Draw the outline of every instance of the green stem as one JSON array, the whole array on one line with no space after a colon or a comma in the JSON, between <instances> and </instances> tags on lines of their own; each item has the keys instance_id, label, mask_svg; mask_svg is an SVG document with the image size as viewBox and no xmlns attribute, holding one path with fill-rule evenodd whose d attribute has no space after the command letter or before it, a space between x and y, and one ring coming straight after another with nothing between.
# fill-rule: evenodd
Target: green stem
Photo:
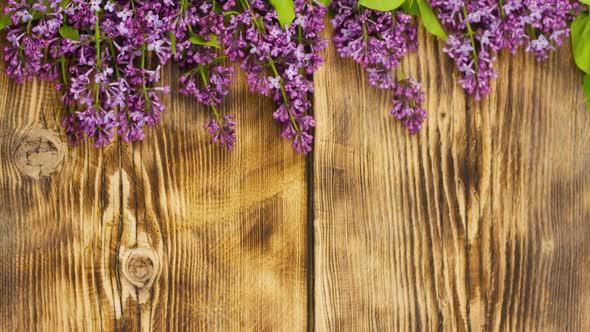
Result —
<instances>
[{"instance_id":1,"label":"green stem","mask_svg":"<svg viewBox=\"0 0 590 332\"><path fill-rule=\"evenodd\" d=\"M116 61L116 51L113 42L109 38L108 43L109 49L112 56L115 69L115 76L117 80L121 77L118 65ZM125 101L125 111L127 120L130 121L130 116L127 101Z\"/></svg>"},{"instance_id":2,"label":"green stem","mask_svg":"<svg viewBox=\"0 0 590 332\"><path fill-rule=\"evenodd\" d=\"M145 76L144 72L146 60L147 47L145 43L145 37L144 35L144 40L142 46L141 64L142 74L143 78L144 78L142 86L143 94L146 102L149 107L151 103L147 93L147 88L145 84Z\"/></svg>"},{"instance_id":3,"label":"green stem","mask_svg":"<svg viewBox=\"0 0 590 332\"><path fill-rule=\"evenodd\" d=\"M503 7L503 0L499 0L499 4L502 18L503 17L506 17L506 15L505 11Z\"/></svg>"},{"instance_id":4,"label":"green stem","mask_svg":"<svg viewBox=\"0 0 590 332\"><path fill-rule=\"evenodd\" d=\"M282 79L277 69L273 59L271 58L269 58L269 64L272 70L275 77L279 77L281 81L280 83L280 87L281 93L286 104L287 103L288 105L288 99L283 84Z\"/></svg>"},{"instance_id":5,"label":"green stem","mask_svg":"<svg viewBox=\"0 0 590 332\"><path fill-rule=\"evenodd\" d=\"M529 25L529 33L531 34L532 38L533 39L537 39L537 36L536 31L532 25Z\"/></svg>"},{"instance_id":6,"label":"green stem","mask_svg":"<svg viewBox=\"0 0 590 332\"><path fill-rule=\"evenodd\" d=\"M463 13L465 18L466 26L468 30L468 34L470 38L473 50L474 59L475 63L475 70L477 71L479 67L479 62L478 55L476 50L476 46L473 29L472 28L470 23L468 20L468 15L467 11L466 6L463 6Z\"/></svg>"},{"instance_id":7,"label":"green stem","mask_svg":"<svg viewBox=\"0 0 590 332\"><path fill-rule=\"evenodd\" d=\"M405 85L407 80L407 78L406 77L399 67L397 67L396 70L396 76L400 78L400 81L404 82ZM409 101L410 105L412 108L416 107L415 101L411 99L407 99L405 100Z\"/></svg>"},{"instance_id":8,"label":"green stem","mask_svg":"<svg viewBox=\"0 0 590 332\"><path fill-rule=\"evenodd\" d=\"M300 134L300 131L295 118L289 108L289 100L286 94L282 77L280 75L272 58L269 58L269 62L271 69L272 69L275 76L280 78L280 88L282 96L284 101L287 106L288 113L290 118L290 121L293 126L298 134Z\"/></svg>"},{"instance_id":9,"label":"green stem","mask_svg":"<svg viewBox=\"0 0 590 332\"><path fill-rule=\"evenodd\" d=\"M95 70L97 75L101 70L101 36L99 18L99 11L96 11L95 14L96 19L95 26L95 37L94 35L95 40L96 56ZM95 110L98 111L100 107L100 101L99 96L100 88L99 83L95 83ZM101 125L96 126L102 131L103 129Z\"/></svg>"},{"instance_id":10,"label":"green stem","mask_svg":"<svg viewBox=\"0 0 590 332\"><path fill-rule=\"evenodd\" d=\"M206 73L204 68L201 64L200 66L199 64L198 69L199 72L204 85L207 86L209 85L209 81L207 73ZM211 104L211 108L217 121L219 126L221 127L223 126L223 122L219 113L212 100L210 100Z\"/></svg>"},{"instance_id":11,"label":"green stem","mask_svg":"<svg viewBox=\"0 0 590 332\"><path fill-rule=\"evenodd\" d=\"M63 56L59 59L60 63L62 78L66 92L68 88L68 86L67 67L67 59ZM71 106L68 106L68 113L73 114L73 110Z\"/></svg>"},{"instance_id":12,"label":"green stem","mask_svg":"<svg viewBox=\"0 0 590 332\"><path fill-rule=\"evenodd\" d=\"M112 56L115 69L115 74L117 79L120 78L120 73L118 65L116 61L116 52L114 46L114 45L111 39L109 39L108 42L109 49L111 53L111 57Z\"/></svg>"},{"instance_id":13,"label":"green stem","mask_svg":"<svg viewBox=\"0 0 590 332\"><path fill-rule=\"evenodd\" d=\"M218 111L213 103L211 103L211 106L210 106L213 112L217 122L218 122L219 127L222 128L223 126L223 122L220 115Z\"/></svg>"},{"instance_id":14,"label":"green stem","mask_svg":"<svg viewBox=\"0 0 590 332\"><path fill-rule=\"evenodd\" d=\"M305 43L304 42L302 28L301 26L298 26L298 42L301 44ZM300 67L298 71L300 75L303 75L304 73L304 71L302 67Z\"/></svg>"},{"instance_id":15,"label":"green stem","mask_svg":"<svg viewBox=\"0 0 590 332\"><path fill-rule=\"evenodd\" d=\"M146 56L146 49L145 40L142 45L142 49L141 64L141 68L143 69L145 68Z\"/></svg>"},{"instance_id":16,"label":"green stem","mask_svg":"<svg viewBox=\"0 0 590 332\"><path fill-rule=\"evenodd\" d=\"M291 123L298 134L300 134L300 130L298 124L297 126L296 120L294 116L289 108L289 100L287 96L285 91L283 79L279 73L273 59L269 57L268 63L276 77L279 77L280 81L280 90L284 101L287 106L287 111L289 115ZM252 12L252 17L259 32L264 32L266 31L263 25L261 27L253 12ZM251 8L248 0L240 0L243 8L250 10Z\"/></svg>"},{"instance_id":17,"label":"green stem","mask_svg":"<svg viewBox=\"0 0 590 332\"><path fill-rule=\"evenodd\" d=\"M396 69L396 75L401 78L400 79L401 81L405 81L406 79L405 75L404 74L398 66Z\"/></svg>"},{"instance_id":18,"label":"green stem","mask_svg":"<svg viewBox=\"0 0 590 332\"><path fill-rule=\"evenodd\" d=\"M251 16L258 30L262 32L265 32L266 30L263 24L261 24L254 14L252 11ZM246 9L247 10L251 10L251 7L249 3L249 0L242 0L242 7Z\"/></svg>"},{"instance_id":19,"label":"green stem","mask_svg":"<svg viewBox=\"0 0 590 332\"><path fill-rule=\"evenodd\" d=\"M100 72L101 68L101 46L100 29L99 18L99 14L98 10L95 14L96 18L95 26L95 30L96 64L96 71L97 75ZM95 106L98 111L99 103L99 85L97 82L95 85Z\"/></svg>"},{"instance_id":20,"label":"green stem","mask_svg":"<svg viewBox=\"0 0 590 332\"><path fill-rule=\"evenodd\" d=\"M63 55L60 59L61 71L62 77L63 83L64 81L64 86L68 86L67 72L66 68L67 68L66 64L67 60Z\"/></svg>"}]
</instances>

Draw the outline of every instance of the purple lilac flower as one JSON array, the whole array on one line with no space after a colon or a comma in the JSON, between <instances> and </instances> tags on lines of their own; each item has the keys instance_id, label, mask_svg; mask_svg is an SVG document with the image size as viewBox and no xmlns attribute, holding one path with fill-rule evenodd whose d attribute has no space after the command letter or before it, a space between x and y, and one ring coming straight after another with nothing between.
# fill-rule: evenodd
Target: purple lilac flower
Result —
<instances>
[{"instance_id":1,"label":"purple lilac flower","mask_svg":"<svg viewBox=\"0 0 590 332\"><path fill-rule=\"evenodd\" d=\"M178 11L172 1L90 1L74 0L24 1L10 0L2 12L11 15L12 24L6 28L8 44L4 49L7 74L19 82L37 77L56 82L56 87L64 93L62 99L70 111L62 122L71 143L78 144L86 137L93 139L96 147L110 144L117 133L124 141L136 141L144 138L144 127L154 125L160 121L160 114L164 109L160 95L169 91L168 87L158 87L159 69L171 56L170 41L167 34L173 29L172 21ZM79 38L71 39L62 36L59 29L63 27L77 31ZM152 54L159 62L149 69L147 59Z\"/></svg>"},{"instance_id":2,"label":"purple lilac flower","mask_svg":"<svg viewBox=\"0 0 590 332\"><path fill-rule=\"evenodd\" d=\"M213 142L218 144L223 147L225 147L230 150L233 149L236 140L235 127L235 116L229 115L222 118L209 121L205 123L205 128L208 132L213 138Z\"/></svg>"},{"instance_id":3,"label":"purple lilac flower","mask_svg":"<svg viewBox=\"0 0 590 332\"><path fill-rule=\"evenodd\" d=\"M575 1L567 0L507 0L501 1L489 0L466 1L462 0L431 0L430 2L440 20L450 35L444 50L455 62L464 77L459 81L469 94L474 95L475 100L479 100L491 92L491 80L496 78L497 74L493 68L493 64L496 60L496 54L503 49L507 49L514 54L520 47L524 47L526 51L531 53L540 61L547 59L551 51L562 45L564 40L569 37L569 25L578 6Z\"/></svg>"},{"instance_id":4,"label":"purple lilac flower","mask_svg":"<svg viewBox=\"0 0 590 332\"><path fill-rule=\"evenodd\" d=\"M212 113L212 119L205 122L205 127L212 136L213 142L229 149L233 149L236 139L234 115L221 116L217 107L221 104L224 97L228 94L234 73L233 67L224 65L218 49L214 42L225 34L225 26L223 13L215 12L212 2L201 0L190 0L182 2L176 22L175 37L177 42L175 58L178 62L181 69L185 70L180 79L180 92L184 95L194 97L197 101L210 109Z\"/></svg>"},{"instance_id":5,"label":"purple lilac flower","mask_svg":"<svg viewBox=\"0 0 590 332\"><path fill-rule=\"evenodd\" d=\"M517 47L524 45L527 52L531 52L540 61L547 59L550 52L558 47L562 46L564 40L569 37L569 25L574 18L576 10L579 6L579 2L568 0L505 0L500 8L503 19L502 27L503 37L505 41L502 46L509 49L514 52Z\"/></svg>"},{"instance_id":6,"label":"purple lilac flower","mask_svg":"<svg viewBox=\"0 0 590 332\"><path fill-rule=\"evenodd\" d=\"M267 1L257 0L244 0L238 5L233 1L222 2L225 9L239 12L230 17L226 24L226 31L221 40L230 61L241 61L241 67L247 74L247 78L251 91L272 96L278 107L272 117L283 126L282 137L292 140L292 146L297 152L306 154L311 151L313 142L311 131L315 124L313 118L307 114L312 105L307 95L313 92L313 83L309 78L317 69L323 61L319 53L327 46L327 41L319 35L324 28L323 19L327 9L317 1L295 0L296 19L289 26L281 27L276 13Z\"/></svg>"},{"instance_id":7,"label":"purple lilac flower","mask_svg":"<svg viewBox=\"0 0 590 332\"><path fill-rule=\"evenodd\" d=\"M479 100L491 92L491 80L496 78L497 74L494 70L493 65L496 60L496 53L500 47L500 21L497 0L489 0L465 1L459 0L431 0L431 4L441 22L449 34L446 46L443 49L456 64L464 77L458 81L468 93L474 95L475 101Z\"/></svg>"},{"instance_id":8,"label":"purple lilac flower","mask_svg":"<svg viewBox=\"0 0 590 332\"><path fill-rule=\"evenodd\" d=\"M426 110L425 110L420 106L425 100L425 94L421 87L421 85L410 78L406 79L403 79L397 82L394 91L393 109L391 110L391 114L401 121L411 134L415 134L419 132L422 127L422 125L427 116Z\"/></svg>"},{"instance_id":9,"label":"purple lilac flower","mask_svg":"<svg viewBox=\"0 0 590 332\"><path fill-rule=\"evenodd\" d=\"M9 0L7 5L3 10L2 14L11 14L12 25L6 27L6 38L8 45L4 47L4 60L6 64L6 73L20 83L27 79L31 79L37 76L49 80L55 80L57 76L51 65L44 61L44 50L53 46L58 43L58 29L63 23L63 9L58 5L59 1L53 1L46 3L31 3L24 1ZM40 17L35 18L33 14Z\"/></svg>"},{"instance_id":10,"label":"purple lilac flower","mask_svg":"<svg viewBox=\"0 0 590 332\"><path fill-rule=\"evenodd\" d=\"M334 0L331 5L336 14L332 21L335 31L333 41L340 56L344 58L351 58L365 68L368 74L369 83L373 86L381 89L393 91L394 96L392 114L401 121L408 129L410 133L415 134L420 130L427 115L425 110L420 106L424 101L424 94L420 84L409 78L405 78L399 69L401 59L410 52L416 51L418 44L416 27L410 16L400 11L388 12L381 12L360 7L357 0Z\"/></svg>"}]
</instances>

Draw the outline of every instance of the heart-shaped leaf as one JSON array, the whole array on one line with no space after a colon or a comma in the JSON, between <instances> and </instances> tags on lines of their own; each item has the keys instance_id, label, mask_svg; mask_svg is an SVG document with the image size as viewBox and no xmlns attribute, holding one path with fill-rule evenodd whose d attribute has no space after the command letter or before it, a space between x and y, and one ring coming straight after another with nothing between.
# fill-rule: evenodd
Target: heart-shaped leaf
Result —
<instances>
[{"instance_id":1,"label":"heart-shaped leaf","mask_svg":"<svg viewBox=\"0 0 590 332\"><path fill-rule=\"evenodd\" d=\"M575 61L579 68L587 74L590 74L590 16L587 14L582 14L575 19L571 26L571 35L573 52Z\"/></svg>"},{"instance_id":2,"label":"heart-shaped leaf","mask_svg":"<svg viewBox=\"0 0 590 332\"><path fill-rule=\"evenodd\" d=\"M176 39L176 35L172 32L168 32L168 36L170 41L171 47L171 51L173 55L176 55L177 51Z\"/></svg>"},{"instance_id":3,"label":"heart-shaped leaf","mask_svg":"<svg viewBox=\"0 0 590 332\"><path fill-rule=\"evenodd\" d=\"M421 19L426 29L431 33L443 39L444 40L449 39L438 19L429 4L424 0L417 0Z\"/></svg>"},{"instance_id":4,"label":"heart-shaped leaf","mask_svg":"<svg viewBox=\"0 0 590 332\"><path fill-rule=\"evenodd\" d=\"M59 28L58 33L59 31L60 36L66 39L74 40L75 41L79 41L80 39L80 35L78 30L71 26L66 25Z\"/></svg>"},{"instance_id":5,"label":"heart-shaped leaf","mask_svg":"<svg viewBox=\"0 0 590 332\"><path fill-rule=\"evenodd\" d=\"M6 27L12 24L11 18L11 14L0 14L0 31L1 31Z\"/></svg>"},{"instance_id":6,"label":"heart-shaped leaf","mask_svg":"<svg viewBox=\"0 0 590 332\"><path fill-rule=\"evenodd\" d=\"M217 36L213 34L210 35L210 39L206 40L202 37L196 34L191 33L189 40L192 44L196 45L200 45L214 47L218 48L220 47L217 40Z\"/></svg>"},{"instance_id":7,"label":"heart-shaped leaf","mask_svg":"<svg viewBox=\"0 0 590 332\"><path fill-rule=\"evenodd\" d=\"M225 56L219 56L215 58L211 63L212 65L216 65L220 63L229 57Z\"/></svg>"},{"instance_id":8,"label":"heart-shaped leaf","mask_svg":"<svg viewBox=\"0 0 590 332\"><path fill-rule=\"evenodd\" d=\"M415 0L409 0L405 2L402 7L405 12L411 15L416 16L420 16L420 10L418 6L418 2Z\"/></svg>"},{"instance_id":9,"label":"heart-shaped leaf","mask_svg":"<svg viewBox=\"0 0 590 332\"><path fill-rule=\"evenodd\" d=\"M293 0L270 0L270 2L275 9L277 13L279 22L283 28L291 24L295 18L295 8Z\"/></svg>"}]
</instances>

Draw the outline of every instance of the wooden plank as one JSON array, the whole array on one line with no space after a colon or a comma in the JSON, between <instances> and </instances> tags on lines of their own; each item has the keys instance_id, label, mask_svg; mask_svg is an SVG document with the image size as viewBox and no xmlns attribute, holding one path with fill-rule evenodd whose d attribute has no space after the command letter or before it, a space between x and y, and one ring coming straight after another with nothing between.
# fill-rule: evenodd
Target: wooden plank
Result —
<instances>
[{"instance_id":1,"label":"wooden plank","mask_svg":"<svg viewBox=\"0 0 590 332\"><path fill-rule=\"evenodd\" d=\"M2 74L0 78L0 221L1 232L0 273L0 330L190 330L221 329L272 330L305 329L307 325L306 242L306 201L305 158L294 153L288 143L280 138L280 129L272 120L273 104L271 100L248 93L244 77L240 77L223 109L237 114L240 126L236 151L228 152L213 145L203 129L205 114L193 101L175 94L166 100L169 107L160 126L150 130L144 143L132 145L117 143L103 150L96 150L87 144L77 148L67 147L55 112L61 108L57 94L49 84L31 82L19 87ZM165 81L176 83L179 72L167 71Z\"/></svg>"},{"instance_id":2,"label":"wooden plank","mask_svg":"<svg viewBox=\"0 0 590 332\"><path fill-rule=\"evenodd\" d=\"M61 109L57 93L51 84L32 82L17 86L3 73L0 77L0 198L0 326L2 330L83 330L109 329L115 326L120 311L114 253L117 233L114 223L118 198L115 184L106 176L118 170L117 149L96 150L87 143L77 148L69 148L59 125L59 116L55 113Z\"/></svg>"},{"instance_id":3,"label":"wooden plank","mask_svg":"<svg viewBox=\"0 0 590 332\"><path fill-rule=\"evenodd\" d=\"M563 49L547 63L537 64L530 57L523 55L513 58L503 54L499 63L500 77L495 93L479 105L464 97L456 82L457 74L440 51L441 45L422 35L420 53L409 67L419 69L416 76L427 88L430 117L420 137L410 137L386 113L390 96L367 87L365 74L350 62L339 60L329 51L327 64L315 77L316 88L315 103L318 122L315 167L316 325L319 331L353 327L357 330L421 329L480 330L589 330L590 292L587 288L590 253L589 239L590 201L590 115L584 111L580 74L576 71L568 49Z\"/></svg>"},{"instance_id":4,"label":"wooden plank","mask_svg":"<svg viewBox=\"0 0 590 332\"><path fill-rule=\"evenodd\" d=\"M534 331L547 330L590 331L590 290L587 286L590 282L590 154L590 113L586 112L582 88L582 74L575 68L570 49L566 47L553 56L548 63L538 63L530 56L522 54L515 57L501 55L499 67L500 77L493 95L481 104L469 103L470 111L473 115L468 139L473 142L467 158L475 176L468 203L469 225L468 229L470 278L469 287L470 299L469 303L470 319L474 330L523 330Z\"/></svg>"},{"instance_id":5,"label":"wooden plank","mask_svg":"<svg viewBox=\"0 0 590 332\"><path fill-rule=\"evenodd\" d=\"M305 158L294 153L288 142L280 139L280 128L271 120L274 106L271 99L250 94L244 77L240 75L221 111L238 116L238 140L235 151L230 152L213 145L202 126L209 115L191 99L175 94L166 100L170 107L163 117L162 125L149 131L145 142L125 147L123 154L123 172L129 179L129 196L124 199L135 222L131 227L135 232L127 247L145 247L153 250L162 269L140 305L140 322L145 329L166 330L304 330L306 326L306 201ZM178 71L168 68L163 78L177 91Z\"/></svg>"},{"instance_id":6,"label":"wooden plank","mask_svg":"<svg viewBox=\"0 0 590 332\"><path fill-rule=\"evenodd\" d=\"M412 55L404 70L423 83L428 93L426 108L431 111L427 125L419 136L410 136L400 123L390 114L392 95L370 88L363 70L349 60L338 59L333 48L328 50L326 64L315 77L315 113L317 118L315 167L315 278L316 328L321 331L346 329L357 330L411 330L434 329L465 330L468 324L467 317L466 189L463 184L468 176L462 168L463 156L469 144L463 136L468 124L464 96L452 79L452 66L444 60L441 43L434 42L421 33L420 55Z\"/></svg>"},{"instance_id":7,"label":"wooden plank","mask_svg":"<svg viewBox=\"0 0 590 332\"><path fill-rule=\"evenodd\" d=\"M421 34L420 55L412 57L404 68L426 85L430 117L421 135L412 138L387 112L391 96L368 87L363 70L327 51L327 64L316 76L315 111L318 123L314 168L315 234L315 286L307 283L306 274L312 262L306 261L305 158L294 155L288 143L278 139L280 129L272 123L272 101L249 94L242 76L222 109L237 113L240 125L237 149L229 154L212 145L201 127L206 115L192 100L171 95L162 125L149 131L146 142L132 145L117 144L99 151L86 144L76 149L66 146L55 110L61 108L57 94L49 84L31 82L19 87L0 74L0 325L1 330L239 330L304 330L311 314L318 330L411 330L434 329L463 330L589 330L590 292L584 286L589 282L590 192L590 115L584 112L580 77L566 48L543 65L525 56L501 56L496 92L480 104L470 101L456 84L456 72L441 51L442 45ZM178 73L168 68L164 80L175 83ZM313 302L305 296L308 288L315 290Z\"/></svg>"}]
</instances>

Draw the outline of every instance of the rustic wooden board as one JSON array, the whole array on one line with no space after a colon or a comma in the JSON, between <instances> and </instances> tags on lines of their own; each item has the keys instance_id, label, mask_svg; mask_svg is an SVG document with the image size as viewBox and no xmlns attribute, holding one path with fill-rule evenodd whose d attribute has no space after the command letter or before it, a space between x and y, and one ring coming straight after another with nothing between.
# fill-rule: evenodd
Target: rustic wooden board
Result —
<instances>
[{"instance_id":1,"label":"rustic wooden board","mask_svg":"<svg viewBox=\"0 0 590 332\"><path fill-rule=\"evenodd\" d=\"M469 310L472 329L547 331L590 331L590 325L590 241L590 113L586 112L582 88L582 74L576 69L569 48L561 50L546 63L537 64L533 58L523 55L516 57L501 56L500 75L506 78L497 82L496 93L482 104L470 103L469 108L472 113L465 139L472 143L465 153L468 175L464 180L466 191L465 204L468 217L469 289Z\"/></svg>"},{"instance_id":2,"label":"rustic wooden board","mask_svg":"<svg viewBox=\"0 0 590 332\"><path fill-rule=\"evenodd\" d=\"M494 93L480 105L465 97L456 83L456 72L441 51L443 45L422 34L420 52L403 67L425 84L428 95L427 106L430 116L421 134L412 138L389 114L391 95L370 88L362 70L351 62L339 59L333 50L327 50L327 63L315 77L316 149L314 166L315 260L315 326L320 331L345 329L360 330L590 330L590 289L586 286L590 281L590 147L590 114L584 112L580 73L576 71L568 49L563 49L547 63L538 64L530 57L501 55L498 67L501 74Z\"/></svg>"},{"instance_id":3,"label":"rustic wooden board","mask_svg":"<svg viewBox=\"0 0 590 332\"><path fill-rule=\"evenodd\" d=\"M305 329L307 325L306 214L305 159L292 153L289 143L279 139L280 129L272 123L272 101L249 93L242 76L222 109L237 114L239 122L239 144L234 152L224 151L213 145L202 128L206 114L191 100L174 94L166 100L171 109L164 116L161 126L150 130L145 142L133 145L117 143L103 150L96 150L87 144L74 149L66 145L54 112L60 108L57 94L49 84L30 82L19 87L2 74L0 78L0 304L0 330L7 330L159 330L233 330L240 328L259 330ZM178 73L168 69L163 80L175 83Z\"/></svg>"},{"instance_id":4,"label":"rustic wooden board","mask_svg":"<svg viewBox=\"0 0 590 332\"><path fill-rule=\"evenodd\" d=\"M109 259L110 243L102 240L110 231L102 216L109 199L103 174L116 169L117 165L112 151L93 151L86 145L72 151L65 145L56 124L58 120L51 114L60 106L51 85L32 82L19 86L10 82L4 74L0 78L0 182L0 277L0 320L3 330L31 330L44 325L61 331L77 327L96 329L114 317L114 308L106 302L109 295L106 291L112 280L107 273L113 262Z\"/></svg>"}]
</instances>

